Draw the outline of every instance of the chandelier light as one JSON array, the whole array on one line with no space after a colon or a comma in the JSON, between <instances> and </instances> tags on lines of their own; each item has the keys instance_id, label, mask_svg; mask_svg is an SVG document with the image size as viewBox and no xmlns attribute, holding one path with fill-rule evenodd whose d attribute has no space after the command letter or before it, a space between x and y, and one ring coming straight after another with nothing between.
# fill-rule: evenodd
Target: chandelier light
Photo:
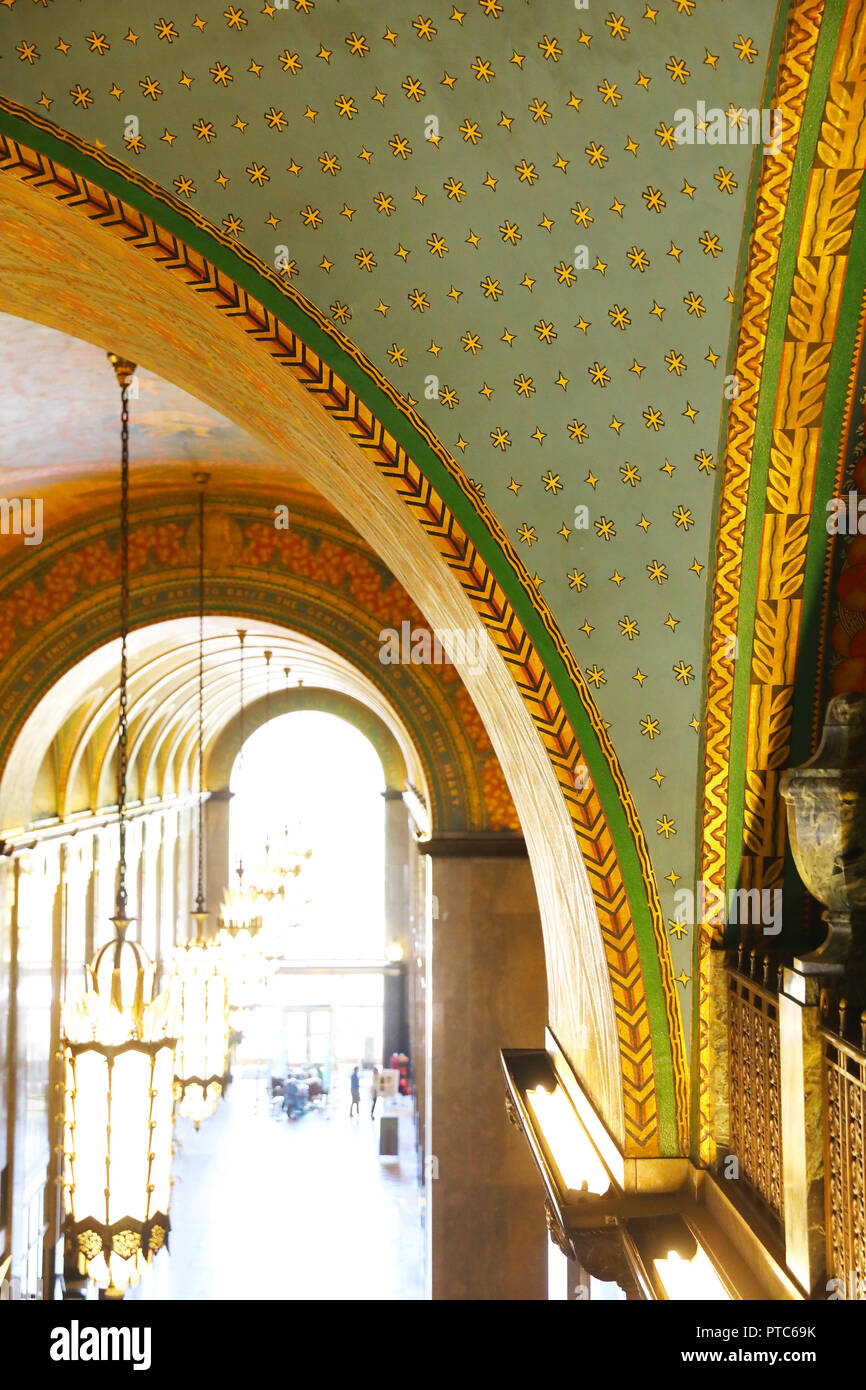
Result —
<instances>
[{"instance_id":1,"label":"chandelier light","mask_svg":"<svg viewBox=\"0 0 866 1390\"><path fill-rule=\"evenodd\" d=\"M78 1255L80 1269L103 1287L106 1297L121 1297L168 1239L173 1114L174 1018L168 991L154 998L155 968L140 944L125 939L130 923L126 883L128 669L127 650L129 627L129 387L135 368L133 363L109 352L121 393L121 525L120 548L121 644L117 757L119 844L114 940L101 947L87 968L87 987L72 994L63 1010L61 1047L64 1061L64 1200L67 1233Z\"/></svg>"},{"instance_id":2,"label":"chandelier light","mask_svg":"<svg viewBox=\"0 0 866 1390\"><path fill-rule=\"evenodd\" d=\"M236 867L237 887L224 890L220 913L219 945L228 969L228 997L233 1022L237 1024L239 1017L260 1002L270 973L270 966L262 948L261 933L263 925L258 894L252 886L244 886L244 868L242 854ZM244 661L246 630L238 629L240 652L240 768L242 772L245 735Z\"/></svg>"},{"instance_id":3,"label":"chandelier light","mask_svg":"<svg viewBox=\"0 0 866 1390\"><path fill-rule=\"evenodd\" d=\"M266 833L263 858L255 871L255 880L250 889L255 896L256 907L265 929L271 929L281 924L282 912L283 884L275 862L271 858L270 835ZM265 665L265 722L270 723L270 664L273 653L269 649L264 651Z\"/></svg>"},{"instance_id":4,"label":"chandelier light","mask_svg":"<svg viewBox=\"0 0 866 1390\"><path fill-rule=\"evenodd\" d=\"M198 528L199 556L198 768L198 873L196 909L192 914L196 929L194 939L175 948L172 964L171 993L177 1009L179 1035L175 1063L174 1085L178 1115L193 1120L197 1130L201 1121L212 1114L228 1083L229 1055L228 983L225 963L216 941L207 939L206 926L208 918L204 895L203 770L204 707L204 502L208 473L195 473L195 480L199 485Z\"/></svg>"}]
</instances>

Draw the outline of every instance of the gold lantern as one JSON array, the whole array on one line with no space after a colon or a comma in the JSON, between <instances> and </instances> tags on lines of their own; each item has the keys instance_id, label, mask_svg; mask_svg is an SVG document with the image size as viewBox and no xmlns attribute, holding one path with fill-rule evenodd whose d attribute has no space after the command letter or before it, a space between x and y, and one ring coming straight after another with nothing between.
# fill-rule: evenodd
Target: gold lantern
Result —
<instances>
[{"instance_id":1,"label":"gold lantern","mask_svg":"<svg viewBox=\"0 0 866 1390\"><path fill-rule=\"evenodd\" d=\"M244 887L244 868L242 858L236 868L237 887L224 890L219 919L218 945L228 971L228 998L234 1026L241 1027L249 1010L259 1004L271 972L270 964L262 949L261 934L263 923L258 892L251 886ZM245 735L244 666L244 648L246 630L238 629L240 651L239 670L240 700L240 756L242 765Z\"/></svg>"},{"instance_id":2,"label":"gold lantern","mask_svg":"<svg viewBox=\"0 0 866 1390\"><path fill-rule=\"evenodd\" d=\"M165 1243L168 1235L173 1112L174 1031L170 1000L166 991L154 999L155 968L139 943L125 940L129 924L126 881L127 777L127 644L129 628L129 478L128 393L134 365L109 353L121 391L121 539L120 544L121 648L117 760L119 851L114 940L100 948L87 970L87 987L71 996L63 1010L64 1106L64 1198L67 1234L77 1252L81 1269L103 1286L110 1297L122 1297L125 1287L138 1281L144 1267Z\"/></svg>"},{"instance_id":3,"label":"gold lantern","mask_svg":"<svg viewBox=\"0 0 866 1390\"><path fill-rule=\"evenodd\" d=\"M204 893L203 776L204 686L204 489L210 475L196 472L195 479L200 486L198 511L199 569L198 768L198 883L195 913L196 934L193 940L176 948L173 955L170 989L177 1011L179 1033L174 1078L178 1115L193 1120L197 1130L202 1119L211 1115L228 1082L229 1060L228 985L225 963L216 942L207 940L205 933L207 918Z\"/></svg>"},{"instance_id":4,"label":"gold lantern","mask_svg":"<svg viewBox=\"0 0 866 1390\"><path fill-rule=\"evenodd\" d=\"M88 968L88 987L71 998L64 1009L65 1103L64 1146L67 1231L78 1254L81 1270L105 1288L109 1296L122 1296L124 1287L136 1283L145 1267L166 1242L169 1229L170 1172L172 1151L174 1039L169 997L166 991L153 1000L154 968L140 944L124 940L128 922L116 917L117 938L101 948Z\"/></svg>"},{"instance_id":5,"label":"gold lantern","mask_svg":"<svg viewBox=\"0 0 866 1390\"><path fill-rule=\"evenodd\" d=\"M175 949L170 989L177 1010L178 1034L174 1081L178 1115L193 1120L197 1129L202 1119L212 1115L228 1081L229 1063L228 983L225 965L217 946L199 938Z\"/></svg>"}]
</instances>

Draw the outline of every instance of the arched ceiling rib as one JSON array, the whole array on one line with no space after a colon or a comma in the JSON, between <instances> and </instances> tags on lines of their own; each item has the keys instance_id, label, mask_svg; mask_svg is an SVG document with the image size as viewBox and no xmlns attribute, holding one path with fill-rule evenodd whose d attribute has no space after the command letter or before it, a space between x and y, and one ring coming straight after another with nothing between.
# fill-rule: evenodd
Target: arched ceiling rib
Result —
<instances>
[{"instance_id":1,"label":"arched ceiling rib","mask_svg":"<svg viewBox=\"0 0 866 1390\"><path fill-rule=\"evenodd\" d=\"M11 64L9 91L24 107L104 151L176 200L191 220L207 223L316 309L335 334L357 347L404 405L412 406L470 478L529 574L522 581L557 624L609 729L651 847L662 892L673 854L679 875L692 879L694 794L699 768L704 628L727 354L751 168L761 160L741 113L762 108L774 59L775 31L789 4L693 0L579 8L511 0L438 5L416 17L398 0L370 7L303 0L285 9L235 6L195 21L142 5L134 29L108 22L96 0L87 0L59 51L51 11L9 15L8 28L40 57ZM678 110L736 113L720 144L677 141ZM141 125L129 136L105 77L108 64Z\"/></svg>"},{"instance_id":2,"label":"arched ceiling rib","mask_svg":"<svg viewBox=\"0 0 866 1390\"><path fill-rule=\"evenodd\" d=\"M119 663L119 644L112 641L63 676L32 714L2 777L4 817L8 823L13 790L20 805L27 803L43 758L60 756L57 795L60 815L113 804ZM197 620L186 618L134 630L130 637L129 721L130 737L129 785L132 799L184 793L196 783L198 699ZM250 706L265 700L269 683L275 705L286 684L283 667L290 666L290 682L343 693L374 713L387 726L400 749L411 781L426 791L424 774L409 734L398 715L367 678L338 655L306 636L269 623L249 625L244 657L244 699ZM208 616L205 620L205 754L238 712L240 699L240 648L234 619ZM89 766L88 800L82 805L78 770ZM273 651L269 681L263 652Z\"/></svg>"}]
</instances>

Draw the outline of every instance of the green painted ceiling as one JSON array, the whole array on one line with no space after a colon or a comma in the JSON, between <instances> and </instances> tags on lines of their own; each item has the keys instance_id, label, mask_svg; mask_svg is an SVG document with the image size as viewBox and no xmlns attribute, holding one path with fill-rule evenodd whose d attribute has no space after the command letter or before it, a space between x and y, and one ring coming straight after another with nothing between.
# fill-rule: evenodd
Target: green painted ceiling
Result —
<instances>
[{"instance_id":1,"label":"green painted ceiling","mask_svg":"<svg viewBox=\"0 0 866 1390\"><path fill-rule=\"evenodd\" d=\"M669 912L674 873L693 881L706 593L727 354L754 146L676 143L676 109L761 107L776 17L769 0L623 0L617 5L488 0L410 5L401 0L289 0L285 8L148 1L110 9L94 0L1 0L4 92L135 168L242 242L328 315L419 410L479 487L520 553L591 684L641 815ZM683 986L690 970L688 938L671 942Z\"/></svg>"}]
</instances>

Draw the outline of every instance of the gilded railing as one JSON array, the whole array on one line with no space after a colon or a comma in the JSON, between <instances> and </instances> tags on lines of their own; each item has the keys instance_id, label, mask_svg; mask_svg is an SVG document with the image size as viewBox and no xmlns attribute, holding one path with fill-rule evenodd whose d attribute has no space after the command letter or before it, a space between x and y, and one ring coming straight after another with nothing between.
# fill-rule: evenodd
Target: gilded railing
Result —
<instances>
[{"instance_id":1,"label":"gilded railing","mask_svg":"<svg viewBox=\"0 0 866 1390\"><path fill-rule=\"evenodd\" d=\"M729 1096L730 1112L729 1151L737 1159L739 1177L781 1223L783 1211L781 1091L780 1084L780 1051L777 968L768 955L761 960L755 950L747 955L741 946L736 962L728 964L728 998Z\"/></svg>"},{"instance_id":2,"label":"gilded railing","mask_svg":"<svg viewBox=\"0 0 866 1390\"><path fill-rule=\"evenodd\" d=\"M852 1020L844 999L837 1004L828 990L821 999L824 1103L826 1256L828 1281L836 1297L848 1299L866 1299L866 1082L866 1012ZM850 1035L860 1034L856 1043Z\"/></svg>"}]
</instances>

